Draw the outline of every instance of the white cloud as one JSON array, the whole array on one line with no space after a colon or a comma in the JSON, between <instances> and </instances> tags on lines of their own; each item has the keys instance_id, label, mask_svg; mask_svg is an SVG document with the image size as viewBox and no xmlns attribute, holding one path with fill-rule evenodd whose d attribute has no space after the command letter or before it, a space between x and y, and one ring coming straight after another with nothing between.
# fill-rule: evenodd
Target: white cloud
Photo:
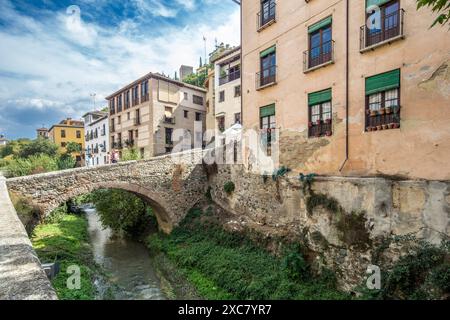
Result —
<instances>
[{"instance_id":1,"label":"white cloud","mask_svg":"<svg viewBox=\"0 0 450 320\"><path fill-rule=\"evenodd\" d=\"M6 1L1 1L0 9L5 9L2 13L13 25L14 32L0 28L0 41L2 48L0 63L0 99L9 103L0 105L0 113L7 114L6 108L15 107L19 110L32 109L43 111L53 110L76 119L92 108L90 93L97 92L97 107L105 105L104 97L130 82L151 71L162 72L171 75L183 64L197 66L200 56L204 56L203 34L208 39L208 52L213 51L215 38L222 42L237 45L239 41L239 9L236 5L236 10L221 24L211 19L205 19L183 27L171 26L163 28L160 36L151 36L139 29L137 21L125 20L116 28L107 28L83 21L83 13L77 18L64 12L56 14L53 18L41 21L24 16L5 5ZM155 3L159 15L171 15L170 8L165 8L160 1L132 0L142 3L141 10L150 10ZM3 117L0 121L0 127L11 127L12 121ZM193 1L186 1L186 7L197 5ZM46 121L35 119L39 125Z\"/></svg>"}]
</instances>

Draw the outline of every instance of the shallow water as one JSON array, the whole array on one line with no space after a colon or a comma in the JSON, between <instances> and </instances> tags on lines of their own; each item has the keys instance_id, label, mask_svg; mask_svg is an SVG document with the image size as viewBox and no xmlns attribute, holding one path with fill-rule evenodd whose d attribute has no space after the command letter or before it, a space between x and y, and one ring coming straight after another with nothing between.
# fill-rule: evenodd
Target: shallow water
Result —
<instances>
[{"instance_id":1,"label":"shallow water","mask_svg":"<svg viewBox=\"0 0 450 320\"><path fill-rule=\"evenodd\" d=\"M109 228L104 230L94 207L90 206L86 206L83 208L86 213L89 225L89 233L95 260L105 271L108 275L107 279L101 277L94 282L99 292L98 299L137 300L162 300L166 299L160 288L160 283L152 266L151 259L149 255L148 250L143 244L132 240L114 236Z\"/></svg>"}]
</instances>

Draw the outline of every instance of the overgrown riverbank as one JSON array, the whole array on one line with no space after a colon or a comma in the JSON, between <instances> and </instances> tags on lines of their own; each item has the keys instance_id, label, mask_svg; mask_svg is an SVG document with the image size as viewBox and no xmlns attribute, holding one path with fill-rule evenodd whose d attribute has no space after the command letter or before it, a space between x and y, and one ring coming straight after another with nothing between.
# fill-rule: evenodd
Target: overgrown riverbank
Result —
<instances>
[{"instance_id":1,"label":"overgrown riverbank","mask_svg":"<svg viewBox=\"0 0 450 320\"><path fill-rule=\"evenodd\" d=\"M94 278L98 268L95 264L89 242L88 229L88 223L84 215L78 215L68 214L65 205L55 211L51 218L44 223L39 225L35 228L31 239L34 248L38 256L42 263L49 263L58 261L60 264L60 273L52 280L52 284L60 300L94 300L96 291L94 284ZM73 275L66 272L70 266L78 266L80 269L81 286L79 290L70 290L67 285L68 278Z\"/></svg>"},{"instance_id":2,"label":"overgrown riverbank","mask_svg":"<svg viewBox=\"0 0 450 320\"><path fill-rule=\"evenodd\" d=\"M180 276L185 276L193 285L201 297L208 299L300 299L304 300L317 299L346 299L350 298L347 294L339 292L336 288L334 276L331 272L324 270L320 276L313 274L298 247L286 246L280 256L275 256L255 244L242 234L229 233L223 229L208 212L204 213L199 209L193 209L183 222L168 236L160 233L151 235L147 242L150 250L153 254L166 256L177 268Z\"/></svg>"}]
</instances>

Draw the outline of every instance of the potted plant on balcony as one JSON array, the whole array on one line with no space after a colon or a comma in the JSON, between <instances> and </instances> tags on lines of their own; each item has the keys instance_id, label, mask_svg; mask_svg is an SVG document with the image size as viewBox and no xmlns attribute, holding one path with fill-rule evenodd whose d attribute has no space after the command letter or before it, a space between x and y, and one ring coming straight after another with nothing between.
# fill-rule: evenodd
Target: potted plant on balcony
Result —
<instances>
[{"instance_id":1,"label":"potted plant on balcony","mask_svg":"<svg viewBox=\"0 0 450 320\"><path fill-rule=\"evenodd\" d=\"M393 129L395 125L392 121L391 123L389 123L388 127L389 129Z\"/></svg>"},{"instance_id":2,"label":"potted plant on balcony","mask_svg":"<svg viewBox=\"0 0 450 320\"><path fill-rule=\"evenodd\" d=\"M310 120L308 123L308 127L310 128L314 125L313 124Z\"/></svg>"},{"instance_id":3,"label":"potted plant on balcony","mask_svg":"<svg viewBox=\"0 0 450 320\"><path fill-rule=\"evenodd\" d=\"M391 114L392 112L392 107L391 106L387 106L385 109L385 113L387 114Z\"/></svg>"},{"instance_id":4,"label":"potted plant on balcony","mask_svg":"<svg viewBox=\"0 0 450 320\"><path fill-rule=\"evenodd\" d=\"M384 115L386 113L386 109L385 108L381 108L379 111L380 116L381 115Z\"/></svg>"},{"instance_id":5,"label":"potted plant on balcony","mask_svg":"<svg viewBox=\"0 0 450 320\"><path fill-rule=\"evenodd\" d=\"M387 124L383 124L382 127L383 130L387 130L389 128Z\"/></svg>"},{"instance_id":6,"label":"potted plant on balcony","mask_svg":"<svg viewBox=\"0 0 450 320\"><path fill-rule=\"evenodd\" d=\"M377 116L378 114L377 110L370 110L370 116L373 117Z\"/></svg>"},{"instance_id":7,"label":"potted plant on balcony","mask_svg":"<svg viewBox=\"0 0 450 320\"><path fill-rule=\"evenodd\" d=\"M321 120L319 118L317 121L316 119L316 124L319 125L321 124Z\"/></svg>"},{"instance_id":8,"label":"potted plant on balcony","mask_svg":"<svg viewBox=\"0 0 450 320\"><path fill-rule=\"evenodd\" d=\"M400 123L394 123L394 129L396 129L400 128Z\"/></svg>"},{"instance_id":9,"label":"potted plant on balcony","mask_svg":"<svg viewBox=\"0 0 450 320\"><path fill-rule=\"evenodd\" d=\"M378 131L381 131L383 129L382 125L378 125L376 126Z\"/></svg>"},{"instance_id":10,"label":"potted plant on balcony","mask_svg":"<svg viewBox=\"0 0 450 320\"><path fill-rule=\"evenodd\" d=\"M366 129L367 132L371 132L373 128L370 126L369 125Z\"/></svg>"},{"instance_id":11,"label":"potted plant on balcony","mask_svg":"<svg viewBox=\"0 0 450 320\"><path fill-rule=\"evenodd\" d=\"M329 131L326 131L326 136L329 137L332 135L332 131L331 130L327 130Z\"/></svg>"},{"instance_id":12,"label":"potted plant on balcony","mask_svg":"<svg viewBox=\"0 0 450 320\"><path fill-rule=\"evenodd\" d=\"M329 118L325 120L326 125L327 124L331 124L331 120L332 122L331 118Z\"/></svg>"}]
</instances>

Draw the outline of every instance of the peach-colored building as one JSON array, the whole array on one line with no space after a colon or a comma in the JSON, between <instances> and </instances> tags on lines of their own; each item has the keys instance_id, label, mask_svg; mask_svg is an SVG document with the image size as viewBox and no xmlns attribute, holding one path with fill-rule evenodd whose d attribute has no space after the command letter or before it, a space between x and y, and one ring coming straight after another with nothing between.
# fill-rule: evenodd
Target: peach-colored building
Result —
<instances>
[{"instance_id":1,"label":"peach-colored building","mask_svg":"<svg viewBox=\"0 0 450 320\"><path fill-rule=\"evenodd\" d=\"M203 142L203 134L205 130L205 102L206 90L198 87L174 80L159 74L150 73L105 98L109 101L110 115L110 139L111 149L137 148L143 158L147 158L172 152L181 138L186 145L187 138L183 138L177 133L177 129L186 129L191 137L189 147L201 147ZM194 145L194 141L198 144L200 140L200 145Z\"/></svg>"},{"instance_id":2,"label":"peach-colored building","mask_svg":"<svg viewBox=\"0 0 450 320\"><path fill-rule=\"evenodd\" d=\"M416 0L371 0L365 1L345 0L282 1L266 0L247 0L242 2L242 64L243 124L246 129L264 130L270 143L272 129L280 129L279 141L280 163L298 172L337 175L394 175L412 178L439 179L450 179L450 36L446 27L429 27L436 17L427 9L416 10ZM370 6L376 4L380 10L367 12Z\"/></svg>"}]
</instances>

